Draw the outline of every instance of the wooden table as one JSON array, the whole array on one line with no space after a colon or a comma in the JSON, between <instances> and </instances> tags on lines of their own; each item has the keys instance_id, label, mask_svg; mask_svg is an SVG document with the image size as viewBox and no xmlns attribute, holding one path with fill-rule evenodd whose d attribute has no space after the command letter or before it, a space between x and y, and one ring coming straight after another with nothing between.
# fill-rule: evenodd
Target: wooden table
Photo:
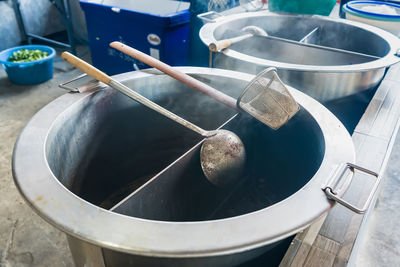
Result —
<instances>
[{"instance_id":1,"label":"wooden table","mask_svg":"<svg viewBox=\"0 0 400 267\"><path fill-rule=\"evenodd\" d=\"M367 212L361 215L355 213L337 203L332 210L306 229L296 235L280 264L281 267L292 266L345 266L352 263L355 257L362 230L373 208L379 191L379 186L378 191ZM365 112L356 127L352 137L356 152L356 164L365 167L383 176L399 128L400 106L400 63L391 67L375 93ZM362 207L375 181L373 177L356 171L351 185L343 198Z\"/></svg>"}]
</instances>

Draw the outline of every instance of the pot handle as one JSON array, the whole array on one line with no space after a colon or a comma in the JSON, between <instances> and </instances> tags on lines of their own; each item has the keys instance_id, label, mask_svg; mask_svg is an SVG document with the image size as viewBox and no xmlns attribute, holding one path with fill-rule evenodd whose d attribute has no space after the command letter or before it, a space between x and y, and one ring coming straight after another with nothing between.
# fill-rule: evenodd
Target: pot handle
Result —
<instances>
[{"instance_id":1,"label":"pot handle","mask_svg":"<svg viewBox=\"0 0 400 267\"><path fill-rule=\"evenodd\" d=\"M328 199L334 200L349 209L356 213L361 214L365 213L369 207L376 192L378 187L381 180L381 176L377 173L354 164L350 163L344 163L339 166L336 170L334 174L326 185L321 188L325 193ZM376 177L376 180L372 189L365 203L361 208L354 205L346 201L342 198L336 195L344 185L341 179L349 170L353 172L357 170Z\"/></svg>"},{"instance_id":2,"label":"pot handle","mask_svg":"<svg viewBox=\"0 0 400 267\"><path fill-rule=\"evenodd\" d=\"M98 80L93 79L85 73L82 74L77 76L71 79L61 83L57 86L68 91L72 93L81 93L94 89L96 89L104 87ZM90 80L86 79L83 78L87 77L91 79ZM69 85L71 84L76 84L75 86ZM79 83L77 82L81 80L83 80Z\"/></svg>"},{"instance_id":3,"label":"pot handle","mask_svg":"<svg viewBox=\"0 0 400 267\"><path fill-rule=\"evenodd\" d=\"M214 23L223 18L225 16L215 11L210 11L208 12L202 13L197 15L198 18L206 22Z\"/></svg>"},{"instance_id":4,"label":"pot handle","mask_svg":"<svg viewBox=\"0 0 400 267\"><path fill-rule=\"evenodd\" d=\"M388 60L386 64L386 67L389 67L400 62L400 48L399 48L394 52L396 53L390 54L390 58L388 58Z\"/></svg>"}]
</instances>

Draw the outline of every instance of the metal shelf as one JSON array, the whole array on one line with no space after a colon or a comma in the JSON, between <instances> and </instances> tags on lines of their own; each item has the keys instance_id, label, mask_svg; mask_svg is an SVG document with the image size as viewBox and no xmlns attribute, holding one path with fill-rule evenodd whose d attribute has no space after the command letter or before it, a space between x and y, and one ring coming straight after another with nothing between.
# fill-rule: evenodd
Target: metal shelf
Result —
<instances>
[{"instance_id":1,"label":"metal shelf","mask_svg":"<svg viewBox=\"0 0 400 267\"><path fill-rule=\"evenodd\" d=\"M20 8L20 4L19 0L13 0L13 8L15 12L18 24L23 37L29 44L32 44L32 40L35 39L51 44L65 48L71 51L71 53L76 54L76 41L74 37L74 33L72 24L71 20L70 11L69 5L67 0L58 0L60 1L53 0L49 0L59 11L61 15L63 22L66 27L68 38L69 43L65 43L30 33L27 32Z\"/></svg>"}]
</instances>

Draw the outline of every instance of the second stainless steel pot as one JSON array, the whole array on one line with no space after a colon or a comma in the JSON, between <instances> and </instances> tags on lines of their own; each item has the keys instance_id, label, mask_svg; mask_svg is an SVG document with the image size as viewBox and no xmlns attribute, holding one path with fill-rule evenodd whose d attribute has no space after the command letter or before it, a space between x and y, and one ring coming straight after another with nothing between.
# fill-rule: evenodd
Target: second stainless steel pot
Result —
<instances>
[{"instance_id":1,"label":"second stainless steel pot","mask_svg":"<svg viewBox=\"0 0 400 267\"><path fill-rule=\"evenodd\" d=\"M397 37L378 28L364 24L340 19L335 19L319 16L284 15L264 11L258 12L236 14L220 18L203 26L200 31L200 37L206 46L215 41L231 37L239 34L240 29L250 25L255 25L265 30L270 36L279 38L269 39L257 36L247 39L228 48L214 55L214 67L235 70L255 74L268 67L277 67L279 75L283 81L320 101L324 102L354 94L375 87L383 78L386 68L400 60L396 55L400 46L400 42ZM325 50L309 46L316 45L334 48ZM350 51L355 54L342 53L337 49ZM370 55L379 59L356 55L363 54ZM287 42L277 39L280 38L288 39L295 42Z\"/></svg>"}]
</instances>

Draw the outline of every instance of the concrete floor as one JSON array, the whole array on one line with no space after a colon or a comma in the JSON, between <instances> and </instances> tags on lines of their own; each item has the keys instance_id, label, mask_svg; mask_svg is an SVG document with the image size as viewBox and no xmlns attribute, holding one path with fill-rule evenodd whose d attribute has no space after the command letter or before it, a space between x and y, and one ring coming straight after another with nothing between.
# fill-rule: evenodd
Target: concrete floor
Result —
<instances>
[{"instance_id":1,"label":"concrete floor","mask_svg":"<svg viewBox=\"0 0 400 267\"><path fill-rule=\"evenodd\" d=\"M80 72L69 67L61 62L56 62L54 72L54 78L47 82L33 86L20 86L10 83L4 70L0 69L0 170L0 267L51 266L74 266L69 251L65 235L47 223L34 213L21 197L13 183L11 169L11 158L14 144L19 133L30 118L45 105L66 92L65 90L58 88L58 84L75 76Z\"/></svg>"},{"instance_id":2,"label":"concrete floor","mask_svg":"<svg viewBox=\"0 0 400 267\"><path fill-rule=\"evenodd\" d=\"M12 179L11 166L12 149L19 133L30 118L42 107L65 92L56 85L78 75L80 72L69 67L62 62L56 62L53 79L45 83L34 86L19 86L11 84L8 80L5 72L0 69L0 191L0 267L38 266L42 267L73 266L65 235L48 224L32 211L23 200L17 191ZM397 190L400 186L399 174L400 170L400 137L398 137L383 182L381 191L366 232L356 262L356 266L400 266L400 233L397 228L400 217L400 198Z\"/></svg>"},{"instance_id":3,"label":"concrete floor","mask_svg":"<svg viewBox=\"0 0 400 267\"><path fill-rule=\"evenodd\" d=\"M399 229L400 223L400 196L399 192L400 186L400 134L398 134L395 144L382 181L381 188L374 209L371 214L360 244L360 250L357 256L355 263L357 267L396 266L400 266L400 233Z\"/></svg>"}]
</instances>

